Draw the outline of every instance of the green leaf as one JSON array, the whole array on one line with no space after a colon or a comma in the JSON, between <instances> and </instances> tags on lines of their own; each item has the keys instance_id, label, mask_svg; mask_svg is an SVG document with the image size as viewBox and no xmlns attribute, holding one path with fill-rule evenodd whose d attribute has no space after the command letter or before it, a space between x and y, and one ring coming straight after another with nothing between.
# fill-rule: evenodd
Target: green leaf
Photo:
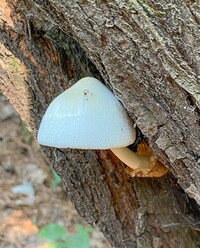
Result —
<instances>
[{"instance_id":1,"label":"green leaf","mask_svg":"<svg viewBox=\"0 0 200 248\"><path fill-rule=\"evenodd\" d=\"M89 227L85 227L81 225L77 225L76 228L77 233L83 233L81 232L88 233L89 234L93 232L93 228Z\"/></svg>"},{"instance_id":2,"label":"green leaf","mask_svg":"<svg viewBox=\"0 0 200 248\"><path fill-rule=\"evenodd\" d=\"M48 248L68 248L67 244L64 242L54 242L56 243L50 244L46 247Z\"/></svg>"},{"instance_id":3,"label":"green leaf","mask_svg":"<svg viewBox=\"0 0 200 248\"><path fill-rule=\"evenodd\" d=\"M61 177L57 174L53 168L52 166L51 169L53 179L52 179L50 187L53 188L57 187L62 181Z\"/></svg>"},{"instance_id":4,"label":"green leaf","mask_svg":"<svg viewBox=\"0 0 200 248\"><path fill-rule=\"evenodd\" d=\"M86 228L78 224L76 228L77 232L76 234L70 236L66 242L66 247L73 248L89 248L89 235L92 231L92 229L90 228Z\"/></svg>"},{"instance_id":5,"label":"green leaf","mask_svg":"<svg viewBox=\"0 0 200 248\"><path fill-rule=\"evenodd\" d=\"M46 240L52 240L50 241L61 240L65 240L66 238L66 233L67 235L65 228L57 224L49 224L40 229L39 233L39 237Z\"/></svg>"}]
</instances>

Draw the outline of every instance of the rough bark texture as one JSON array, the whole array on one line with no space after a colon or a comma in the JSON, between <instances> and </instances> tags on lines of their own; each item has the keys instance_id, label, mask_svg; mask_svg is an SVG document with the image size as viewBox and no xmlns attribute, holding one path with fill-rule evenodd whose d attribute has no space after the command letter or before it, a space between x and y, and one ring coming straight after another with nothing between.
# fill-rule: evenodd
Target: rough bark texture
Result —
<instances>
[{"instance_id":1,"label":"rough bark texture","mask_svg":"<svg viewBox=\"0 0 200 248\"><path fill-rule=\"evenodd\" d=\"M103 80L120 100L147 139L158 159L170 168L170 173L160 179L142 178L131 178L125 171L124 166L110 151L81 151L68 149L63 153L55 149L43 149L63 179L66 191L79 213L90 223L97 225L114 247L155 247L200 247L200 238L198 233L200 220L200 122L199 118L200 98L199 73L200 63L200 38L199 34L200 16L200 1L176 0L159 1L89 0L70 1L56 0L11 0L0 0L0 89L15 107L31 131L35 134L44 111L53 98L81 77L91 75Z\"/></svg>"}]
</instances>

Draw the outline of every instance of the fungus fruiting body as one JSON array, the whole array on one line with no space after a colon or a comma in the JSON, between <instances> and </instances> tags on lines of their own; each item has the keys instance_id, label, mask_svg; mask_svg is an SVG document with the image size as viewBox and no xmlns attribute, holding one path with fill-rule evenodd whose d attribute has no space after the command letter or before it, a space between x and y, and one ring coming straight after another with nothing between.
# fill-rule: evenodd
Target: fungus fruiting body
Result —
<instances>
[{"instance_id":1,"label":"fungus fruiting body","mask_svg":"<svg viewBox=\"0 0 200 248\"><path fill-rule=\"evenodd\" d=\"M121 161L129 167L133 169L137 169L141 168L142 169L149 168L150 164L150 159L149 157L136 155L133 151L126 147L122 147L118 148L114 148L110 149Z\"/></svg>"},{"instance_id":2,"label":"fungus fruiting body","mask_svg":"<svg viewBox=\"0 0 200 248\"><path fill-rule=\"evenodd\" d=\"M94 149L111 149L116 156L128 166L134 169L142 169L150 167L150 161L149 157L141 157L126 147L135 142L136 136L136 132L131 119L127 114L123 106L109 89L97 79L90 77L84 77L75 84L54 99L47 109L45 114L41 122L38 134L38 142L43 145L61 148Z\"/></svg>"}]
</instances>

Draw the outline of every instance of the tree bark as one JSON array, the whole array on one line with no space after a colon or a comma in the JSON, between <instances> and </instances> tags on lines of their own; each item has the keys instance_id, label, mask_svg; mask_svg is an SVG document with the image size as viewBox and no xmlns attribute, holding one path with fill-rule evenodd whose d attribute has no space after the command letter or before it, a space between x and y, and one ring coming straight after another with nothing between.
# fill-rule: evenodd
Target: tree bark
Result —
<instances>
[{"instance_id":1,"label":"tree bark","mask_svg":"<svg viewBox=\"0 0 200 248\"><path fill-rule=\"evenodd\" d=\"M63 179L66 192L83 218L100 229L113 247L155 247L200 247L199 227L200 215L200 121L199 117L200 99L199 71L200 65L200 38L199 34L200 16L200 1L155 1L95 0L66 1L58 0L11 0L0 0L0 89L11 102L31 131L36 134L41 118L52 99L80 78L86 76L94 76L104 82L115 94L147 139L156 157L171 171L161 178L132 178L126 173L125 166L109 151L88 151L67 149L63 152L52 148L44 148L45 153Z\"/></svg>"}]
</instances>

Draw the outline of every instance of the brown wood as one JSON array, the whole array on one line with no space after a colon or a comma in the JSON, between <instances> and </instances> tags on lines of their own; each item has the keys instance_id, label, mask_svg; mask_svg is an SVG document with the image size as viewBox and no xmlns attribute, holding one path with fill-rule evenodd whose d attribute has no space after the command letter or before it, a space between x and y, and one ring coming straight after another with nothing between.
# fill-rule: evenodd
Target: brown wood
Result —
<instances>
[{"instance_id":1,"label":"brown wood","mask_svg":"<svg viewBox=\"0 0 200 248\"><path fill-rule=\"evenodd\" d=\"M45 110L53 98L80 78L88 75L97 77L105 83L120 100L147 139L157 158L171 170L168 174L158 179L144 178L130 178L121 162L109 151L84 151L67 149L62 153L56 149L44 148L46 154L62 177L66 191L78 211L89 223L97 225L114 247L199 247L200 193L200 123L199 118L200 96L199 76L200 60L200 38L199 34L200 16L200 1L117 1L83 0L77 1L47 0L43 1L35 0L0 0L0 89L15 107L31 131L35 134Z\"/></svg>"}]
</instances>

